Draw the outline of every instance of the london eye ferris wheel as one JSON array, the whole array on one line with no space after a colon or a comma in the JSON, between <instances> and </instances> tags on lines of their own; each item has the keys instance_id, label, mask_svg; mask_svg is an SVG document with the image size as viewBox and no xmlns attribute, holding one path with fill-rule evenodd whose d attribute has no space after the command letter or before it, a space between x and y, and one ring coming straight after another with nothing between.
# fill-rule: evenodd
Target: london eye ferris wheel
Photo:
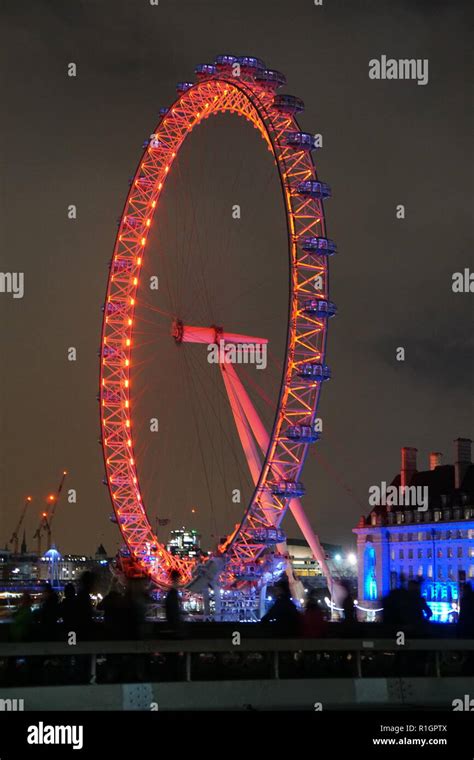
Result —
<instances>
[{"instance_id":1,"label":"london eye ferris wheel","mask_svg":"<svg viewBox=\"0 0 474 760\"><path fill-rule=\"evenodd\" d=\"M286 83L285 76L255 57L219 55L213 63L196 66L195 81L179 82L176 101L160 111L160 118L146 142L130 187L121 217L111 262L104 308L100 357L100 394L101 436L108 486L116 520L135 566L159 587L167 588L171 570L177 570L184 587L212 565L221 585L258 584L268 578L285 555L285 537L281 525L287 509L291 511L325 574L329 577L325 556L301 505L305 490L301 477L307 451L318 441L317 412L321 385L331 377L325 358L328 320L337 310L329 299L328 258L336 252L336 245L326 236L323 201L331 195L329 186L318 179L313 159L315 136L300 129L297 118L305 106L300 98L278 92ZM179 361L192 373L192 362L200 360L204 384L210 383L228 412L220 417L220 450L237 442L250 487L237 526L219 542L214 551L202 557L186 558L170 553L153 525L142 484L140 433L134 411L140 403L139 380L147 370L142 366L144 321L140 311L148 278L144 276L154 233L158 241L166 223L160 221L160 211L166 212L166 189L180 174L180 162L187 146L193 147L191 136L201 124L206 130L216 116L243 121L254 127L270 154L272 186L280 193L281 222L285 237L285 297L278 302L278 313L284 315L284 344L267 416L264 420L255 400L256 383L234 359L242 350L262 352L269 347L265 321L254 312L245 333L229 321L224 308L205 311L202 283L189 273L201 218L194 212L186 257L178 257L174 246L169 246L168 292L182 293L181 304L158 302L154 309L163 325L162 339L167 351L179 352ZM179 481L189 465L189 456L179 447L176 461L168 464L168 473ZM152 357L155 375L169 375L169 365L156 350ZM205 386L189 392L191 404L206 396ZM186 276L193 278L192 298L179 284ZM180 197L179 215L188 207L188 186ZM219 349L215 363L204 360L212 345ZM254 258L247 261L246 281L252 283ZM218 269L227 267L221 255ZM204 451L200 472L206 470ZM182 425L171 432L179 437ZM253 210L258 219L259 199ZM215 399L209 407L215 412Z\"/></svg>"}]
</instances>

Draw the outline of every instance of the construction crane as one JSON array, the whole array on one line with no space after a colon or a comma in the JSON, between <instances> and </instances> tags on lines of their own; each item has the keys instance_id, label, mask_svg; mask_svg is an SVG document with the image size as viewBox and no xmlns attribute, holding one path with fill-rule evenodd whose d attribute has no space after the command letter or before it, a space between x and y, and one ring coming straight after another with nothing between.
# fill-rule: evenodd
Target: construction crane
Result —
<instances>
[{"instance_id":1,"label":"construction crane","mask_svg":"<svg viewBox=\"0 0 474 760\"><path fill-rule=\"evenodd\" d=\"M41 556L42 542L42 534L48 530L48 524L47 520L48 512L42 512L40 516L40 521L36 531L33 536L33 539L37 539L37 553L38 557ZM49 536L48 541L49 543Z\"/></svg>"},{"instance_id":2,"label":"construction crane","mask_svg":"<svg viewBox=\"0 0 474 760\"><path fill-rule=\"evenodd\" d=\"M32 496L27 496L25 500L23 508L19 519L10 539L9 544L13 544L13 552L18 555L19 547L19 533L25 517L28 506L32 500Z\"/></svg>"},{"instance_id":3,"label":"construction crane","mask_svg":"<svg viewBox=\"0 0 474 760\"><path fill-rule=\"evenodd\" d=\"M37 553L39 557L41 555L42 535L46 532L48 548L51 548L52 525L56 511L57 505L59 501L64 482L68 471L64 470L56 493L48 495L46 500L50 511L42 511L39 524L33 538L37 540Z\"/></svg>"}]
</instances>

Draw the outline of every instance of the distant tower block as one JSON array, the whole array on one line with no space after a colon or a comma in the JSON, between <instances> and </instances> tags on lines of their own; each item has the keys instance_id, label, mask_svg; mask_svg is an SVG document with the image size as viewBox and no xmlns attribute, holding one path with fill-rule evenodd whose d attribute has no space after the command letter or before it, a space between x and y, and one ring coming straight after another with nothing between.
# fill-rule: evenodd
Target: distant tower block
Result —
<instances>
[{"instance_id":1,"label":"distant tower block","mask_svg":"<svg viewBox=\"0 0 474 760\"><path fill-rule=\"evenodd\" d=\"M460 489L465 475L468 468L471 463L471 448L472 440L467 438L458 438L454 441L455 449L454 465L455 469L455 488Z\"/></svg>"},{"instance_id":2,"label":"distant tower block","mask_svg":"<svg viewBox=\"0 0 474 760\"><path fill-rule=\"evenodd\" d=\"M412 447L402 447L401 452L401 487L409 486L412 478L417 470L417 449Z\"/></svg>"},{"instance_id":3,"label":"distant tower block","mask_svg":"<svg viewBox=\"0 0 474 760\"><path fill-rule=\"evenodd\" d=\"M429 457L429 467L430 471L433 471L436 467L440 466L442 457L443 456L441 452L430 452Z\"/></svg>"}]
</instances>

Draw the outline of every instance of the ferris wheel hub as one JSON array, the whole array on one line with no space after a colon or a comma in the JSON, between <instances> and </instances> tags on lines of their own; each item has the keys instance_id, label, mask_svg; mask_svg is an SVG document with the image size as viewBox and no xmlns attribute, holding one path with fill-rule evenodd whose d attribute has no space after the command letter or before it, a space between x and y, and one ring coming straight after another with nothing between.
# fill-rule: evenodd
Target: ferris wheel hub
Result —
<instances>
[{"instance_id":1,"label":"ferris wheel hub","mask_svg":"<svg viewBox=\"0 0 474 760\"><path fill-rule=\"evenodd\" d=\"M181 344L183 340L184 326L182 320L176 318L172 323L171 330L171 335L174 339L177 344Z\"/></svg>"}]
</instances>

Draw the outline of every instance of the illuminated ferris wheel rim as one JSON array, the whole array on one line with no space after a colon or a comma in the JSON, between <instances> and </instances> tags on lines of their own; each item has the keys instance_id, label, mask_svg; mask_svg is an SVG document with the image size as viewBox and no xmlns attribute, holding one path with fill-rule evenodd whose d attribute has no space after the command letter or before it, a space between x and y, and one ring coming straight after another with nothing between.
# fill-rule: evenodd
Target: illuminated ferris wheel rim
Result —
<instances>
[{"instance_id":1,"label":"illuminated ferris wheel rim","mask_svg":"<svg viewBox=\"0 0 474 760\"><path fill-rule=\"evenodd\" d=\"M261 556L269 543L279 543L274 539L289 504L296 506L303 491L299 478L309 444L317 438L313 428L321 383L331 375L324 362L327 320L336 310L328 299L327 256L335 251L335 245L325 237L322 200L330 194L327 185L318 181L311 154L315 142L311 135L301 132L295 118L303 103L289 95L275 95L284 75L263 68L258 59L220 56L216 64L197 67L198 83L179 83L179 96L169 109L163 109L162 118L145 146L125 204L117 236L108 282L102 332L100 392L102 443L109 490L120 531L135 563L161 587L169 585L169 570L177 569L183 584L189 582L198 570L197 563L170 554L151 529L142 499L134 454L130 400L133 323L139 277L148 235L167 176L186 136L208 116L226 112L243 116L259 130L276 162L286 212L290 269L288 340L280 393L273 429L268 436L233 368L227 366L223 379L230 397L243 413L264 458L258 476L253 462L255 490L239 526L218 553L227 580L262 574ZM238 76L233 76L236 62L243 62Z\"/></svg>"}]
</instances>

